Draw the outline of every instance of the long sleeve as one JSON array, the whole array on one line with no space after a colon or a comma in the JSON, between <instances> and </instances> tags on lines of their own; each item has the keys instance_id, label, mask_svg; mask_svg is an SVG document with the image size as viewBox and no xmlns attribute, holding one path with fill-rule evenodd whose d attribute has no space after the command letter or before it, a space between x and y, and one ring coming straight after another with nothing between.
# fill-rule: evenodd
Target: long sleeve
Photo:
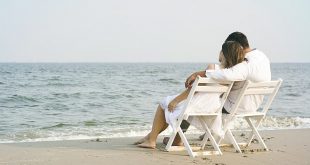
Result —
<instances>
[{"instance_id":1,"label":"long sleeve","mask_svg":"<svg viewBox=\"0 0 310 165\"><path fill-rule=\"evenodd\" d=\"M242 81L246 80L249 71L247 66L247 62L242 62L230 68L226 69L221 69L212 71L206 70L206 76L214 79L219 81L223 80L222 81L226 80L227 81Z\"/></svg>"}]
</instances>

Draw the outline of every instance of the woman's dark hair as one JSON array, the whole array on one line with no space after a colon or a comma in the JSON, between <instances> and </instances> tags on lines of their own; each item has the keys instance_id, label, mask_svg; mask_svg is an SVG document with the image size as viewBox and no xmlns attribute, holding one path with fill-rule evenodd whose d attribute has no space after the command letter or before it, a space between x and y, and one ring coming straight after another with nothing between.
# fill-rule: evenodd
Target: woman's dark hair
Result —
<instances>
[{"instance_id":1,"label":"woman's dark hair","mask_svg":"<svg viewBox=\"0 0 310 165\"><path fill-rule=\"evenodd\" d=\"M225 42L230 41L235 41L240 43L244 49L249 48L249 44L247 38L243 33L239 32L234 32L230 34L225 41Z\"/></svg>"},{"instance_id":2,"label":"woman's dark hair","mask_svg":"<svg viewBox=\"0 0 310 165\"><path fill-rule=\"evenodd\" d=\"M233 41L228 41L224 43L223 42L222 48L222 52L225 59L224 62L224 68L229 68L235 65L244 61L245 57L245 52L242 46L239 42Z\"/></svg>"}]
</instances>

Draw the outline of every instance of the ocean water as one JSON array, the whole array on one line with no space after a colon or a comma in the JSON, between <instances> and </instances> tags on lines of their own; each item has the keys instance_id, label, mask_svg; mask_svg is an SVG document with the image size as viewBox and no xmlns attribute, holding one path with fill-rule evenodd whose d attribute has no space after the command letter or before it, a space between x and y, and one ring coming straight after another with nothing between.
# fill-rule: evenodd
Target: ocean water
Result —
<instances>
[{"instance_id":1,"label":"ocean water","mask_svg":"<svg viewBox=\"0 0 310 165\"><path fill-rule=\"evenodd\" d=\"M174 63L87 63L51 64L47 63L27 64L3 63L0 66L0 143L62 140L140 136L144 135L150 130L154 113L160 100L168 95L180 93L184 88L184 79L194 71L205 69L206 64ZM272 105L267 117L260 129L289 129L310 128L310 108L309 104L310 98L310 63L297 64L278 63L280 64L272 64L272 79L282 78L284 81L280 90ZM244 123L240 120L235 129L243 127Z\"/></svg>"}]
</instances>

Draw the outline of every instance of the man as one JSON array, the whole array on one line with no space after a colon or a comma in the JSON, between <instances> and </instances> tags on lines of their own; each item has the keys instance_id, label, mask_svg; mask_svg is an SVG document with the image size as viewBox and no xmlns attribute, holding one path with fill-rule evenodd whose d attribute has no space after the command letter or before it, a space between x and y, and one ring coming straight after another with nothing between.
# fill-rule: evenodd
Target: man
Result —
<instances>
[{"instance_id":1,"label":"man","mask_svg":"<svg viewBox=\"0 0 310 165\"><path fill-rule=\"evenodd\" d=\"M249 80L253 82L270 81L271 79L270 62L267 56L262 52L256 49L251 49L248 42L247 37L243 33L239 32L233 32L226 38L225 42L231 41L235 41L240 43L246 53L245 57L245 61L227 69L223 69L217 70L211 72L207 70L208 71L200 71L194 73L188 77L185 83L186 88L190 87L198 75L202 77L209 77L216 80L240 81L241 82L236 82L229 95L224 105L222 112L223 113L229 114L230 110L234 104L237 98L240 89L243 85L245 80ZM252 95L254 96L245 96L239 107L238 112L243 112L256 111L259 106L263 100L262 96ZM189 125L188 121L182 121L181 127L184 132L188 129ZM181 145L181 140L179 136L176 136L173 145ZM164 144L167 144L169 138L164 138Z\"/></svg>"}]
</instances>

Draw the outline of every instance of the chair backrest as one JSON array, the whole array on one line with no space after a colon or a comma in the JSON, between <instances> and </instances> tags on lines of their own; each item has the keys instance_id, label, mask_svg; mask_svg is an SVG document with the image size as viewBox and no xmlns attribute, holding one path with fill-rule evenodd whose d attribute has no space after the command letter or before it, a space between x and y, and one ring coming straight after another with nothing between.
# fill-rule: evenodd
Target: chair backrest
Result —
<instances>
[{"instance_id":1,"label":"chair backrest","mask_svg":"<svg viewBox=\"0 0 310 165\"><path fill-rule=\"evenodd\" d=\"M283 80L281 79L276 80L263 82L259 82L255 83L248 80L245 83L239 94L235 103L231 110L231 113L230 113L232 116L237 113L238 109L238 108L244 97L244 96L251 95L257 95L268 96L266 103L265 103L261 112L265 114L266 114L271 104L279 89L281 85Z\"/></svg>"},{"instance_id":2,"label":"chair backrest","mask_svg":"<svg viewBox=\"0 0 310 165\"><path fill-rule=\"evenodd\" d=\"M220 101L221 105L217 111L215 111L221 113L221 111L223 107L229 93L232 87L234 82L230 81L216 81L212 79L198 76L197 77L193 84L190 92L186 100L184 108L180 115L178 119L178 122L180 122L184 119L187 119L188 115L186 114L188 113L187 111L190 103L193 97L196 92L219 93L217 94L221 95Z\"/></svg>"}]
</instances>

